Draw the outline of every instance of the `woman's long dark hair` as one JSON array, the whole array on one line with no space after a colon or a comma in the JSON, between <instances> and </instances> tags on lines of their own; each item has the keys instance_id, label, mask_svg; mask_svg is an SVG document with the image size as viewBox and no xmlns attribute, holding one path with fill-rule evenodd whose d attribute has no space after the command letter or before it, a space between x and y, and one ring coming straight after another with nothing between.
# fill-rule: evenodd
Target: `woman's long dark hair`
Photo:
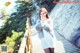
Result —
<instances>
[{"instance_id":1,"label":"woman's long dark hair","mask_svg":"<svg viewBox=\"0 0 80 53\"><path fill-rule=\"evenodd\" d=\"M48 12L46 8L45 7L41 7L40 11L39 12L39 16L41 20L40 12L41 14L42 8L44 8L47 14L46 13L46 18L49 19Z\"/></svg>"}]
</instances>

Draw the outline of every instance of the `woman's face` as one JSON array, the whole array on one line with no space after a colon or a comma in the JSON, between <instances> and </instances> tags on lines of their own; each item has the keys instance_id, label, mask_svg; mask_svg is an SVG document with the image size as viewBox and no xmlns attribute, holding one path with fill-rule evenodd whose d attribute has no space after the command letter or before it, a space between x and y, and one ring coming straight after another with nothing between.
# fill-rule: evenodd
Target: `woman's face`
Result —
<instances>
[{"instance_id":1,"label":"woman's face","mask_svg":"<svg viewBox=\"0 0 80 53\"><path fill-rule=\"evenodd\" d=\"M47 13L47 10L45 8L41 8L40 16L46 17Z\"/></svg>"}]
</instances>

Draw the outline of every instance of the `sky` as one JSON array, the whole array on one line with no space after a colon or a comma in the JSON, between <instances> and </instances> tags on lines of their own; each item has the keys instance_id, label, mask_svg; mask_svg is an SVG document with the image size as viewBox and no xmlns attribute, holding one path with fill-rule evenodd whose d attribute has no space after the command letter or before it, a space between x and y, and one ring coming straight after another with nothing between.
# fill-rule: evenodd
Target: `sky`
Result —
<instances>
[{"instance_id":1,"label":"sky","mask_svg":"<svg viewBox=\"0 0 80 53\"><path fill-rule=\"evenodd\" d=\"M6 12L10 13L11 11L10 10L16 5L15 2L17 0L0 0L0 19L2 15L1 16L1 11L5 9ZM11 2L11 4L7 7L5 7L5 3L7 2ZM0 27L2 24L3 20L1 18L0 21Z\"/></svg>"},{"instance_id":2,"label":"sky","mask_svg":"<svg viewBox=\"0 0 80 53\"><path fill-rule=\"evenodd\" d=\"M4 7L6 2L11 2L11 4L7 7L11 8L15 5L15 1L17 0L0 0L0 11L2 7L3 8Z\"/></svg>"},{"instance_id":3,"label":"sky","mask_svg":"<svg viewBox=\"0 0 80 53\"><path fill-rule=\"evenodd\" d=\"M15 1L17 0L0 0L0 11L3 10L4 8L7 12L10 11L15 5ZM5 7L5 3L7 2L11 2L11 4L7 7ZM1 13L2 12L0 12L0 13Z\"/></svg>"}]
</instances>

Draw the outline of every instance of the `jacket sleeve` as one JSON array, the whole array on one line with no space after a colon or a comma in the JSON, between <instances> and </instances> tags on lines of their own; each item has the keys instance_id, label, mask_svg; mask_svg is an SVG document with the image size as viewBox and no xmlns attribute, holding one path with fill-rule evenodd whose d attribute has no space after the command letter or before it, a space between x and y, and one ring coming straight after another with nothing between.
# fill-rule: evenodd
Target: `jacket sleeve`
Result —
<instances>
[{"instance_id":1,"label":"jacket sleeve","mask_svg":"<svg viewBox=\"0 0 80 53\"><path fill-rule=\"evenodd\" d=\"M52 20L48 20L46 24L45 23L43 28L47 31L49 31L49 32L53 30L53 24Z\"/></svg>"},{"instance_id":2,"label":"jacket sleeve","mask_svg":"<svg viewBox=\"0 0 80 53\"><path fill-rule=\"evenodd\" d=\"M45 30L51 34L53 37L54 33L53 26L53 22L54 21L51 20L47 21L48 22L44 25L43 29L44 27L44 31Z\"/></svg>"},{"instance_id":3,"label":"jacket sleeve","mask_svg":"<svg viewBox=\"0 0 80 53\"><path fill-rule=\"evenodd\" d=\"M42 31L41 21L39 20L38 20L35 27L37 31L40 31L38 32Z\"/></svg>"}]
</instances>

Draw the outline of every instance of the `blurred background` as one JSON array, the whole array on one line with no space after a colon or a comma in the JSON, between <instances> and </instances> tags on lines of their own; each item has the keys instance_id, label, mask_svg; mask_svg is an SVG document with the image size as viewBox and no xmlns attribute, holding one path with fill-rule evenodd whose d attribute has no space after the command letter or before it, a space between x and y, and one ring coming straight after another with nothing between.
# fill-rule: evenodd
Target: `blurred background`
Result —
<instances>
[{"instance_id":1,"label":"blurred background","mask_svg":"<svg viewBox=\"0 0 80 53\"><path fill-rule=\"evenodd\" d=\"M35 25L37 20L38 20L38 16L39 10L41 6L45 6L47 9L49 13L49 15L53 20L54 26L54 30L57 31L58 34L66 40L75 46L75 47L80 48L80 4L60 4L52 3L56 0L5 0L0 0L0 45L8 45L8 52L14 53L18 53L19 47L21 43L23 37L26 29L26 25L27 17L30 17L31 24L32 26ZM57 0L55 1L60 2L63 0ZM76 2L78 2L77 0Z\"/></svg>"}]
</instances>

